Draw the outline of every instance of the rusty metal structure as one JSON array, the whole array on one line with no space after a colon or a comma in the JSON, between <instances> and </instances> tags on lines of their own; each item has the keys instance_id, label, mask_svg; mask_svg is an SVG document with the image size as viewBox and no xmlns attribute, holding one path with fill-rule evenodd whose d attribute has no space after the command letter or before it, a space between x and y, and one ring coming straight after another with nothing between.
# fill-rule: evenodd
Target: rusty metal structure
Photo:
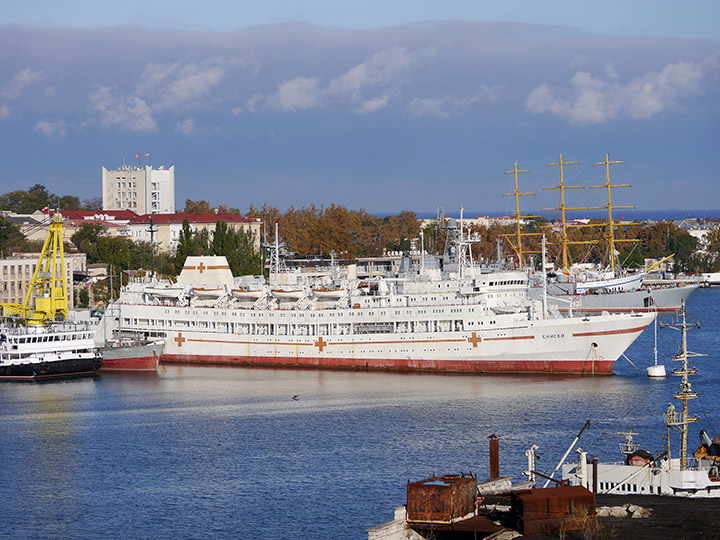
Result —
<instances>
[{"instance_id":1,"label":"rusty metal structure","mask_svg":"<svg viewBox=\"0 0 720 540\"><path fill-rule=\"evenodd\" d=\"M450 474L442 476L435 476L407 484L407 523L442 524L451 524L462 520L470 514L474 514L477 494L477 477L471 476Z\"/></svg>"},{"instance_id":2,"label":"rusty metal structure","mask_svg":"<svg viewBox=\"0 0 720 540\"><path fill-rule=\"evenodd\" d=\"M579 530L586 529L590 520L595 520L595 497L593 493L581 486L561 486L561 487L537 489L513 492L511 496L511 510L514 520L514 528L522 534L552 534L560 531Z\"/></svg>"},{"instance_id":3,"label":"rusty metal structure","mask_svg":"<svg viewBox=\"0 0 720 540\"><path fill-rule=\"evenodd\" d=\"M488 437L490 442L489 443L490 471L490 480L494 480L500 477L499 470L499 435L493 434Z\"/></svg>"}]
</instances>

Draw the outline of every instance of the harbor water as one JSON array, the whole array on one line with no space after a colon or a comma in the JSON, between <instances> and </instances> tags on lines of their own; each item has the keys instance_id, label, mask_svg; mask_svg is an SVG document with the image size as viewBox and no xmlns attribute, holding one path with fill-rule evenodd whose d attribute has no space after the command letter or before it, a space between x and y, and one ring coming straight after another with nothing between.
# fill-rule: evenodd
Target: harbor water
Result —
<instances>
[{"instance_id":1,"label":"harbor water","mask_svg":"<svg viewBox=\"0 0 720 540\"><path fill-rule=\"evenodd\" d=\"M406 483L436 474L475 473L482 480L488 476L488 435L500 435L500 472L520 483L526 465L525 450L532 444L539 446L539 471L550 472L588 418L595 427L582 435L579 446L604 460L619 460L617 432L633 430L642 446L655 453L665 447L662 417L680 378L649 379L644 369L653 362L653 330L651 325L626 353L615 365L616 377L440 375L177 366L162 366L156 375L108 374L91 379L37 383L0 384L0 453L4 461L0 478L0 536L23 539L364 539L367 528L391 520L395 506L404 504ZM689 330L689 349L709 355L692 359L699 372L691 381L700 398L690 401L690 410L700 418L691 427L688 448L697 448L699 429L720 434L716 401L720 391L718 364L720 357L720 289L700 289L688 301L688 322L701 321L702 328ZM658 331L659 362L672 370L670 357L680 349L680 332L667 328ZM677 456L677 433L671 433L672 448Z\"/></svg>"}]
</instances>

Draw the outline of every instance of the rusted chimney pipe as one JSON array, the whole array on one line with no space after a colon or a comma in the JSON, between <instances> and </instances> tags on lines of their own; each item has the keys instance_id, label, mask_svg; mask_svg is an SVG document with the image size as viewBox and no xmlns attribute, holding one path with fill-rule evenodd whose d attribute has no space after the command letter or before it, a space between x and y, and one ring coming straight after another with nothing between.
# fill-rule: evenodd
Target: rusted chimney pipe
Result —
<instances>
[{"instance_id":1,"label":"rusted chimney pipe","mask_svg":"<svg viewBox=\"0 0 720 540\"><path fill-rule=\"evenodd\" d=\"M592 459L593 475L593 494L597 494L598 490L598 457L593 457Z\"/></svg>"},{"instance_id":2,"label":"rusted chimney pipe","mask_svg":"<svg viewBox=\"0 0 720 540\"><path fill-rule=\"evenodd\" d=\"M489 436L490 442L489 444L490 448L490 480L493 480L499 478L499 436L493 434Z\"/></svg>"}]
</instances>

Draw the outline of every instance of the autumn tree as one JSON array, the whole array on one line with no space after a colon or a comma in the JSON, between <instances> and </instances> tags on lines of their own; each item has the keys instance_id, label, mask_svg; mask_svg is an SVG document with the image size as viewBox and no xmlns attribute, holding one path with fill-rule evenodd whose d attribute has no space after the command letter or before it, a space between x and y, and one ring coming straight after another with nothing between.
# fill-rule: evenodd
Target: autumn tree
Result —
<instances>
[{"instance_id":1,"label":"autumn tree","mask_svg":"<svg viewBox=\"0 0 720 540\"><path fill-rule=\"evenodd\" d=\"M187 213L201 214L204 213L211 213L213 210L209 202L205 200L194 201L190 199L186 199L185 204L184 212Z\"/></svg>"}]
</instances>

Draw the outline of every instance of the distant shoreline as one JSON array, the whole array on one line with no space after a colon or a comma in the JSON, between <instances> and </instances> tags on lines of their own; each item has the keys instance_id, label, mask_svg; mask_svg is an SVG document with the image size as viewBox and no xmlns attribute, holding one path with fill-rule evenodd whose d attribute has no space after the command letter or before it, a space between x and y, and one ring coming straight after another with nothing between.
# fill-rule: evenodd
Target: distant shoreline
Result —
<instances>
[{"instance_id":1,"label":"distant shoreline","mask_svg":"<svg viewBox=\"0 0 720 540\"><path fill-rule=\"evenodd\" d=\"M614 210L613 216L619 220L633 221L638 220L644 221L651 220L659 221L665 220L700 219L720 219L720 209L670 210ZM464 210L464 218L473 218L481 216L496 217L508 216L508 212ZM607 216L607 210L591 210L589 211L568 213L568 217L586 217L602 219ZM436 215L436 211L422 212L417 211L417 216L421 219L433 219ZM541 212L542 218L551 219L559 216L560 212ZM444 214L448 217L459 218L459 211L450 211L446 209ZM392 213L376 213L378 217L397 215Z\"/></svg>"}]
</instances>

